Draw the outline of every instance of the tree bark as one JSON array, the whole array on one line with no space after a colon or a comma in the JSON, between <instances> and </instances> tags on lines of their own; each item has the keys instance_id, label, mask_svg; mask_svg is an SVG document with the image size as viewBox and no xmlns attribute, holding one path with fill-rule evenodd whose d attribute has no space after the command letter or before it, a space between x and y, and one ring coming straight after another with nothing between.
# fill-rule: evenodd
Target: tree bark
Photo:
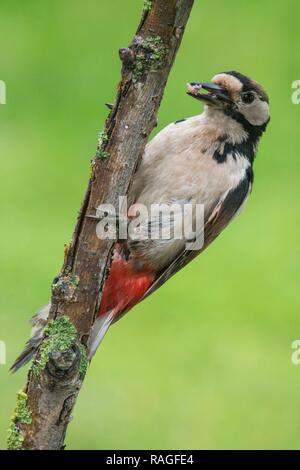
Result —
<instances>
[{"instance_id":1,"label":"tree bark","mask_svg":"<svg viewBox=\"0 0 300 470\"><path fill-rule=\"evenodd\" d=\"M118 197L126 195L137 166L143 154L148 136L156 124L156 116L172 64L181 41L194 0L153 0L144 2L144 9L138 29L129 47L119 51L122 64L122 75L116 99L100 137L97 152L92 164L91 176L78 218L70 246L66 248L64 264L59 276L53 281L50 318L55 321L63 316L68 318L76 328L75 338L67 349L59 348L55 351L51 351L44 368L37 373L31 368L24 391L27 397L26 408L30 416L25 423L17 413L14 421L15 431L19 433L19 449L63 449L66 430L84 377L85 349L100 303L103 283L109 271L113 240L102 240L97 237L96 230L97 219L90 217L96 214L97 207L102 203L109 203L118 208ZM49 336L46 335L35 360L39 361L44 342L49 343Z\"/></svg>"}]
</instances>

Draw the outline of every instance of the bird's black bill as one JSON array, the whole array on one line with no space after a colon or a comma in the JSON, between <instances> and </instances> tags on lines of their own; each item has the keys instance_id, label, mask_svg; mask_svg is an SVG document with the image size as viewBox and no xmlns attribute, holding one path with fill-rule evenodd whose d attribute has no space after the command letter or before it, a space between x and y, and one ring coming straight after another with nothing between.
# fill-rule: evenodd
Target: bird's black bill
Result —
<instances>
[{"instance_id":1,"label":"bird's black bill","mask_svg":"<svg viewBox=\"0 0 300 470\"><path fill-rule=\"evenodd\" d=\"M228 95L226 89L214 83L200 82L191 82L187 84L188 88L187 94L201 101L205 101L205 102L217 105L221 102L225 102L230 103L231 101ZM208 93L199 93L203 90Z\"/></svg>"}]
</instances>

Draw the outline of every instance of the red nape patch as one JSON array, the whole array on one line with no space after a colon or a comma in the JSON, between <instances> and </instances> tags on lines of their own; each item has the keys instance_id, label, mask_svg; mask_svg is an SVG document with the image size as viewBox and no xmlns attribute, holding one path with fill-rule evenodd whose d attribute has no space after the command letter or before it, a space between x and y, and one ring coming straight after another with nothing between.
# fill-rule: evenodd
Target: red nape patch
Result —
<instances>
[{"instance_id":1,"label":"red nape patch","mask_svg":"<svg viewBox=\"0 0 300 470\"><path fill-rule=\"evenodd\" d=\"M99 316L100 316L114 310L114 319L116 319L120 314L134 306L143 296L153 282L155 277L154 273L134 270L132 260L125 261L118 253L115 252L109 275L105 283L100 307Z\"/></svg>"}]
</instances>

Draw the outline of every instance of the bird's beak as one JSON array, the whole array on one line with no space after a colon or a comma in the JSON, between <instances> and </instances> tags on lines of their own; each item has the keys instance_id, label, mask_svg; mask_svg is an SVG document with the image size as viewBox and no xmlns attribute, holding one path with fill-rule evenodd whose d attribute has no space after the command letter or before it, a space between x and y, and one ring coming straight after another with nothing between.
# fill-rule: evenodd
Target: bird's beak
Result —
<instances>
[{"instance_id":1,"label":"bird's beak","mask_svg":"<svg viewBox=\"0 0 300 470\"><path fill-rule=\"evenodd\" d=\"M187 84L187 94L199 100L206 102L207 104L218 105L222 103L230 103L232 102L228 95L228 94L225 88L221 86L214 83L198 82L192 82ZM200 93L200 90L204 90L208 93Z\"/></svg>"}]
</instances>

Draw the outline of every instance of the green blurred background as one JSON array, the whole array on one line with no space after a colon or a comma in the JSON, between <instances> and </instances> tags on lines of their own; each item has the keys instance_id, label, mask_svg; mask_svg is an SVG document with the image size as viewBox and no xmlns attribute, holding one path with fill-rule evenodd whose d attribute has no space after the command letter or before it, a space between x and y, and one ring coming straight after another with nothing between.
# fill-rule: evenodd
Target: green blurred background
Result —
<instances>
[{"instance_id":1,"label":"green blurred background","mask_svg":"<svg viewBox=\"0 0 300 470\"><path fill-rule=\"evenodd\" d=\"M201 112L199 103L185 96L186 81L208 80L219 71L235 69L260 81L270 93L272 121L262 141L256 162L254 191L245 211L205 253L111 329L90 367L67 436L68 449L289 448L300 448L300 368L291 363L291 341L300 338L299 265L299 127L300 107L291 103L291 83L300 77L299 52L299 1L239 0L196 1L183 41L169 80L159 115L159 130L171 121ZM4 448L6 428L15 403L15 393L25 383L26 369L12 376L7 369L29 336L29 317L49 299L50 285L62 263L64 243L69 241L89 174L89 161L95 150L97 135L107 115L104 103L114 99L120 71L117 49L129 43L137 26L142 6L142 0L61 0L41 1L2 0L0 23L0 79L7 83L7 104L0 107L1 182L0 187L1 214L0 275L0 338L7 344L7 366L0 366L1 396L0 423L0 447Z\"/></svg>"}]
</instances>

